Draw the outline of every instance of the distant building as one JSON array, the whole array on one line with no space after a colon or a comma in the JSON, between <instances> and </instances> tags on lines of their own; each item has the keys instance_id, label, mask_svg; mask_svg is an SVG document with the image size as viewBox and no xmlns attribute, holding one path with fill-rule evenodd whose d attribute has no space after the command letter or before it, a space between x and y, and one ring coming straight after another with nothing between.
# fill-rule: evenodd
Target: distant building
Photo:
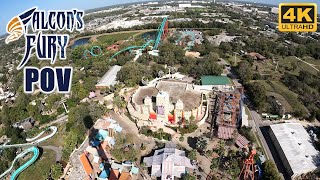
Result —
<instances>
[{"instance_id":1,"label":"distant building","mask_svg":"<svg viewBox=\"0 0 320 180\"><path fill-rule=\"evenodd\" d=\"M116 44L114 44L107 47L108 52L109 51L119 51L120 45Z\"/></svg>"},{"instance_id":2,"label":"distant building","mask_svg":"<svg viewBox=\"0 0 320 180\"><path fill-rule=\"evenodd\" d=\"M35 122L35 120L31 117L29 117L19 122L13 124L12 126L15 128L23 129L25 131L30 129L34 126Z\"/></svg>"},{"instance_id":3,"label":"distant building","mask_svg":"<svg viewBox=\"0 0 320 180\"><path fill-rule=\"evenodd\" d=\"M297 179L303 175L312 172L319 170L319 153L312 144L310 136L304 128L300 123L284 123L278 124L270 125L270 129L269 133L273 143L285 168L287 172L291 177L291 179Z\"/></svg>"},{"instance_id":4,"label":"distant building","mask_svg":"<svg viewBox=\"0 0 320 180\"><path fill-rule=\"evenodd\" d=\"M276 14L280 13L279 12L279 8L277 7L272 7L271 9L271 13Z\"/></svg>"},{"instance_id":5,"label":"distant building","mask_svg":"<svg viewBox=\"0 0 320 180\"><path fill-rule=\"evenodd\" d=\"M278 23L276 22L265 22L266 25L270 28L274 29L278 29Z\"/></svg>"},{"instance_id":6,"label":"distant building","mask_svg":"<svg viewBox=\"0 0 320 180\"><path fill-rule=\"evenodd\" d=\"M8 138L6 135L4 135L0 137L0 144L2 144L6 142L7 142Z\"/></svg>"},{"instance_id":7,"label":"distant building","mask_svg":"<svg viewBox=\"0 0 320 180\"><path fill-rule=\"evenodd\" d=\"M185 56L189 57L198 58L200 57L200 53L199 52L187 51L185 52Z\"/></svg>"},{"instance_id":8,"label":"distant building","mask_svg":"<svg viewBox=\"0 0 320 180\"><path fill-rule=\"evenodd\" d=\"M250 57L254 60L265 60L266 58L260 54L255 52L251 52L247 54L246 55Z\"/></svg>"},{"instance_id":9,"label":"distant building","mask_svg":"<svg viewBox=\"0 0 320 180\"><path fill-rule=\"evenodd\" d=\"M181 178L182 176L183 175L187 173L187 169L196 169L196 168L191 162L191 160L186 157L184 151L176 149L174 144L166 144L165 148L161 149L155 151L154 155L150 157L145 157L143 160L147 167L151 167L151 176L154 177L161 177L161 180L166 180L170 179Z\"/></svg>"},{"instance_id":10,"label":"distant building","mask_svg":"<svg viewBox=\"0 0 320 180\"><path fill-rule=\"evenodd\" d=\"M247 148L250 142L249 140L248 140L243 136L239 134L235 140L235 144L240 148Z\"/></svg>"},{"instance_id":11,"label":"distant building","mask_svg":"<svg viewBox=\"0 0 320 180\"><path fill-rule=\"evenodd\" d=\"M193 6L190 4L179 4L179 6L178 4L179 8L188 8L189 6L189 8Z\"/></svg>"},{"instance_id":12,"label":"distant building","mask_svg":"<svg viewBox=\"0 0 320 180\"><path fill-rule=\"evenodd\" d=\"M230 79L226 76L201 76L201 86L195 86L195 89L200 90L206 90L210 91L215 90L221 90L230 88L232 85Z\"/></svg>"},{"instance_id":13,"label":"distant building","mask_svg":"<svg viewBox=\"0 0 320 180\"><path fill-rule=\"evenodd\" d=\"M112 86L116 84L117 84L117 79L116 81L117 73L121 70L121 66L115 65L116 66L112 66L104 75L98 82L96 85L96 88L104 88Z\"/></svg>"}]
</instances>

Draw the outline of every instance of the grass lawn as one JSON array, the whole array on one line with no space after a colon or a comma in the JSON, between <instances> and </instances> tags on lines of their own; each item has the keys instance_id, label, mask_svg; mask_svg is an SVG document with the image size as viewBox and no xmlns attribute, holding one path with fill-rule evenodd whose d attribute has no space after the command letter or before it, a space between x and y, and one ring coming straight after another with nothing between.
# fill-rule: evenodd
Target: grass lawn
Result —
<instances>
[{"instance_id":1,"label":"grass lawn","mask_svg":"<svg viewBox=\"0 0 320 180\"><path fill-rule=\"evenodd\" d=\"M24 171L19 175L18 180L34 180L47 179L48 175L50 171L50 166L56 163L55 161L55 157L56 155L54 151L50 150L44 150L42 155L35 163L30 166Z\"/></svg>"},{"instance_id":2,"label":"grass lawn","mask_svg":"<svg viewBox=\"0 0 320 180\"><path fill-rule=\"evenodd\" d=\"M275 92L267 92L267 94L266 92L267 96L271 96L275 97L275 99L279 101L282 105L284 107L285 111L286 112L290 113L293 112L292 106L289 104L285 97L282 96L282 95Z\"/></svg>"},{"instance_id":3,"label":"grass lawn","mask_svg":"<svg viewBox=\"0 0 320 180\"><path fill-rule=\"evenodd\" d=\"M265 87L266 91L270 92L274 92L274 90L272 86L268 83L267 82L266 80L257 80L255 81L261 84Z\"/></svg>"},{"instance_id":4,"label":"grass lawn","mask_svg":"<svg viewBox=\"0 0 320 180\"><path fill-rule=\"evenodd\" d=\"M304 112L308 112L307 108L298 100L298 94L295 93L289 90L284 84L279 81L271 81L271 83L270 85L274 88L275 92L283 96L288 102L291 106L292 106L293 110L298 109L300 109L304 111Z\"/></svg>"},{"instance_id":5,"label":"grass lawn","mask_svg":"<svg viewBox=\"0 0 320 180\"><path fill-rule=\"evenodd\" d=\"M235 63L235 59L234 55L228 55L230 54L226 55L229 57L225 58L224 59L228 62L229 62L231 66L235 66L243 60L243 58L241 56L237 55L236 58L236 65Z\"/></svg>"},{"instance_id":6,"label":"grass lawn","mask_svg":"<svg viewBox=\"0 0 320 180\"><path fill-rule=\"evenodd\" d=\"M293 66L292 65L294 64L298 66L298 59L296 59L296 58L292 56L289 56L284 58L280 57L276 58L279 60L279 68L281 68L281 67L286 69L291 73L295 75L298 75L300 70L298 69L300 68L296 68L294 71L292 68ZM290 71L287 69L291 69Z\"/></svg>"},{"instance_id":7,"label":"grass lawn","mask_svg":"<svg viewBox=\"0 0 320 180\"><path fill-rule=\"evenodd\" d=\"M57 132L53 137L41 143L41 145L46 146L46 145L50 145L60 147L58 146L63 146L63 136L65 131L64 130L65 125L64 123L60 125L55 125L58 127L58 131Z\"/></svg>"},{"instance_id":8,"label":"grass lawn","mask_svg":"<svg viewBox=\"0 0 320 180\"><path fill-rule=\"evenodd\" d=\"M307 57L304 57L301 59L307 62L313 64L318 66L316 67L320 67L320 59L317 60L309 56L305 56Z\"/></svg>"},{"instance_id":9,"label":"grass lawn","mask_svg":"<svg viewBox=\"0 0 320 180\"><path fill-rule=\"evenodd\" d=\"M105 35L97 37L97 40L102 43L112 44L120 40L125 40L134 35L138 33L136 32L126 32L122 33L116 34Z\"/></svg>"},{"instance_id":10,"label":"grass lawn","mask_svg":"<svg viewBox=\"0 0 320 180\"><path fill-rule=\"evenodd\" d=\"M267 93L265 94L268 96L273 96L284 106L285 110L285 111L290 113L293 112L294 108L300 108L305 109L304 105L299 101L298 100L298 95L290 90L283 84L279 81L270 81L270 83L267 82L269 81L262 80L258 80L260 81L256 81L263 85L266 89Z\"/></svg>"},{"instance_id":11,"label":"grass lawn","mask_svg":"<svg viewBox=\"0 0 320 180\"><path fill-rule=\"evenodd\" d=\"M294 70L291 70L290 72L295 75L299 75L299 73L302 69L303 70L307 71L315 75L317 74L317 71L313 68L307 64L298 60L298 59L293 56L288 56L283 59L280 57L278 57L279 61L279 66L286 67L289 69L293 68L292 67L292 64L294 64L298 67ZM304 58L301 60L306 60L307 62L319 65L320 63L312 58L308 57L310 58Z\"/></svg>"},{"instance_id":12,"label":"grass lawn","mask_svg":"<svg viewBox=\"0 0 320 180\"><path fill-rule=\"evenodd\" d=\"M274 70L276 69L276 64L274 64L272 60L268 59L269 60L259 61L255 61L254 60L252 68L254 74L255 72L259 73L262 76L266 76L278 79L281 75L279 72L279 71Z\"/></svg>"}]
</instances>

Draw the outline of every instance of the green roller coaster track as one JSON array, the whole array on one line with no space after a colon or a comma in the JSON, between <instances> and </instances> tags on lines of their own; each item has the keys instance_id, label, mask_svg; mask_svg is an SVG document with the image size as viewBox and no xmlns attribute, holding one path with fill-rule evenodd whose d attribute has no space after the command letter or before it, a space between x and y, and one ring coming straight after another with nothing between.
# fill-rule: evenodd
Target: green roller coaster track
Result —
<instances>
[{"instance_id":1,"label":"green roller coaster track","mask_svg":"<svg viewBox=\"0 0 320 180\"><path fill-rule=\"evenodd\" d=\"M153 51L154 50L158 49L158 47L160 43L162 34L163 34L163 32L167 19L167 17L165 17L162 22L158 29L158 33L155 43L153 47Z\"/></svg>"},{"instance_id":2,"label":"green roller coaster track","mask_svg":"<svg viewBox=\"0 0 320 180\"><path fill-rule=\"evenodd\" d=\"M99 56L102 54L102 50L101 47L97 46L93 46L90 50L89 52L89 50L85 50L83 54L83 55L85 58L86 60L87 58L87 53L90 53L92 57L93 56L96 56L94 57ZM98 49L99 51L99 53L98 54L94 53L94 49Z\"/></svg>"},{"instance_id":3,"label":"green roller coaster track","mask_svg":"<svg viewBox=\"0 0 320 180\"><path fill-rule=\"evenodd\" d=\"M123 52L128 51L132 52L130 51L133 49L138 49L142 51L143 51L152 43L154 43L154 47L153 45L152 50L157 50L160 43L162 34L163 34L165 25L167 21L167 17L165 17L159 27L158 26L157 36L156 40L150 40L141 46L130 46L117 52L112 56L111 56L109 60L111 61L113 59L118 55Z\"/></svg>"},{"instance_id":4,"label":"green roller coaster track","mask_svg":"<svg viewBox=\"0 0 320 180\"><path fill-rule=\"evenodd\" d=\"M154 42L154 40L149 40L149 41L141 46L130 46L126 48L121 50L116 53L111 57L110 58L109 60L111 60L121 53L126 51L130 51L130 53L132 49L140 49L142 51L146 49L150 44Z\"/></svg>"}]
</instances>

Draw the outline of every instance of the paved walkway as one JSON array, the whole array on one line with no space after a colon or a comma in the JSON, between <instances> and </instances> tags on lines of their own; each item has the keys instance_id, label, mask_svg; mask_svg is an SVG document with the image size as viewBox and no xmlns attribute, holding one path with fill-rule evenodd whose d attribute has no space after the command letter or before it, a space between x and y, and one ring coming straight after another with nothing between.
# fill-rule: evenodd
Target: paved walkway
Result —
<instances>
[{"instance_id":1,"label":"paved walkway","mask_svg":"<svg viewBox=\"0 0 320 180\"><path fill-rule=\"evenodd\" d=\"M116 113L113 111L111 111L110 114L113 119L116 120L123 129L125 134L131 134L131 133L138 136L139 135L139 131L135 123L131 121L128 117L124 116L121 116Z\"/></svg>"},{"instance_id":2,"label":"paved walkway","mask_svg":"<svg viewBox=\"0 0 320 180\"><path fill-rule=\"evenodd\" d=\"M72 166L71 170L70 168L69 180L76 180L83 179L87 176L86 175L79 157L84 151L89 144L88 137L80 148L73 153L70 157L70 162Z\"/></svg>"},{"instance_id":3,"label":"paved walkway","mask_svg":"<svg viewBox=\"0 0 320 180\"><path fill-rule=\"evenodd\" d=\"M316 65L317 67L317 65L309 63L295 56L295 58L302 62L306 63L308 65L317 71L320 72L320 70L315 67Z\"/></svg>"},{"instance_id":4,"label":"paved walkway","mask_svg":"<svg viewBox=\"0 0 320 180\"><path fill-rule=\"evenodd\" d=\"M118 122L119 124L123 129L123 133L131 136L129 137L132 137L133 143L136 149L140 149L142 143L146 142L140 138L139 131L135 123L130 120L127 116L121 116L116 113L113 111L111 111L110 114L111 118L112 118Z\"/></svg>"},{"instance_id":5,"label":"paved walkway","mask_svg":"<svg viewBox=\"0 0 320 180\"><path fill-rule=\"evenodd\" d=\"M48 127L54 124L61 123L68 120L68 115L67 115L60 117L60 118L50 122L39 127L39 129L41 129L47 127Z\"/></svg>"}]
</instances>

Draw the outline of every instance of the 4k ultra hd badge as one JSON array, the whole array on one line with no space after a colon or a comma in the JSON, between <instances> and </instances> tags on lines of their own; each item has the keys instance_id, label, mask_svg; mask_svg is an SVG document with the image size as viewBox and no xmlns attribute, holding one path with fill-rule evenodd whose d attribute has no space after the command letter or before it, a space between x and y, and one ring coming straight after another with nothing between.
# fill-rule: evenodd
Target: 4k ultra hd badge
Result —
<instances>
[{"instance_id":1,"label":"4k ultra hd badge","mask_svg":"<svg viewBox=\"0 0 320 180\"><path fill-rule=\"evenodd\" d=\"M284 32L315 32L317 29L317 5L314 3L280 3L279 6L279 31Z\"/></svg>"}]
</instances>

